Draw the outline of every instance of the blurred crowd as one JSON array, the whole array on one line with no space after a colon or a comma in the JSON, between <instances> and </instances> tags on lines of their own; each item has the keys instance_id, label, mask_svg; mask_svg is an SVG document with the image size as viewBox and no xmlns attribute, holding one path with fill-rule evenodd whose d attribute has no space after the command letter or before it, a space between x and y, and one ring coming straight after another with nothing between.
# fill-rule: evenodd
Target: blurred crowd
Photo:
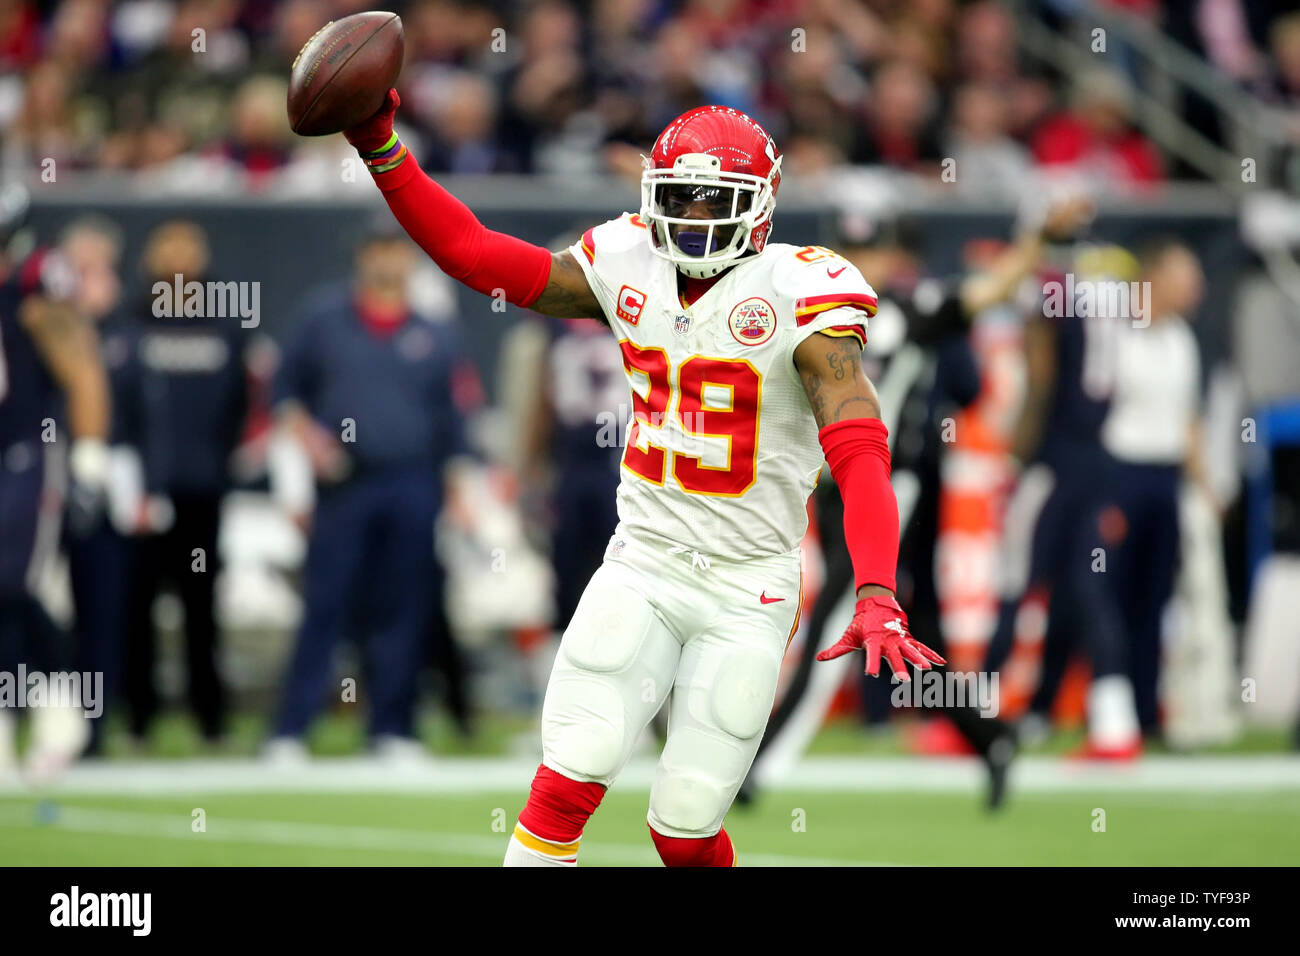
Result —
<instances>
[{"instance_id":1,"label":"blurred crowd","mask_svg":"<svg viewBox=\"0 0 1300 956\"><path fill-rule=\"evenodd\" d=\"M1121 50L1069 78L1031 64L1018 45L1018 25L1009 5L989 0L404 0L390 4L405 20L406 57L400 82L408 142L431 172L636 172L642 152L670 118L701 102L729 104L755 115L784 145L787 171L806 175L843 164L877 164L934 177L946 157L975 172L956 179L983 194L1006 195L1036 166L1081 167L1109 185L1143 185L1190 173L1163 155L1134 125L1135 83ZM340 144L302 141L288 130L284 106L288 70L298 50L326 21L368 7L362 0L57 0L0 0L0 114L5 168L31 176L84 170L133 172L147 182L190 188L262 189L310 176L319 153ZM1280 0L1108 0L1110 5L1150 19L1245 90L1288 111L1300 110L1300 15ZM1033 16L1061 24L1080 16L1083 4L1036 0L1023 5ZM1204 103L1183 104L1212 139L1222 134Z\"/></svg>"}]
</instances>

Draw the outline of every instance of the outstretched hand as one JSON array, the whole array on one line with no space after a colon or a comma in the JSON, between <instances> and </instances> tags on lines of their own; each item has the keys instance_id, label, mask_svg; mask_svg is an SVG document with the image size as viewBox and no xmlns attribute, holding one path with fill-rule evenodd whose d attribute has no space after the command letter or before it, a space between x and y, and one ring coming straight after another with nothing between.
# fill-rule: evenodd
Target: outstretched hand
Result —
<instances>
[{"instance_id":1,"label":"outstretched hand","mask_svg":"<svg viewBox=\"0 0 1300 956\"><path fill-rule=\"evenodd\" d=\"M865 674L878 677L882 654L898 681L907 681L911 679L904 661L910 662L923 670L946 663L945 659L911 636L907 628L906 615L893 597L872 595L859 600L856 605L854 618L839 641L835 645L817 654L816 661L832 660L858 648L866 652Z\"/></svg>"}]
</instances>

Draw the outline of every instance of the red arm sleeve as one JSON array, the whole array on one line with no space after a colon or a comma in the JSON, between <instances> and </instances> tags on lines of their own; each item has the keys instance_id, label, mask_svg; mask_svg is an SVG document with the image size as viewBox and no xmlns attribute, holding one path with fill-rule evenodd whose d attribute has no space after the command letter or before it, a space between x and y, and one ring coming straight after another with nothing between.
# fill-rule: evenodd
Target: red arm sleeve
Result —
<instances>
[{"instance_id":1,"label":"red arm sleeve","mask_svg":"<svg viewBox=\"0 0 1300 956\"><path fill-rule=\"evenodd\" d=\"M467 207L435 182L420 169L413 156L409 155L391 171L375 173L374 179L397 220L411 237L444 272L478 292L490 295L501 289L507 302L527 308L539 297L549 279L552 257L548 250L516 238L486 229Z\"/></svg>"},{"instance_id":2,"label":"red arm sleeve","mask_svg":"<svg viewBox=\"0 0 1300 956\"><path fill-rule=\"evenodd\" d=\"M854 419L825 426L819 432L819 438L832 474L840 490L844 504L844 530L858 588L869 584L883 586L895 592L900 528L896 499L890 482L891 464L887 429L879 419Z\"/></svg>"}]
</instances>

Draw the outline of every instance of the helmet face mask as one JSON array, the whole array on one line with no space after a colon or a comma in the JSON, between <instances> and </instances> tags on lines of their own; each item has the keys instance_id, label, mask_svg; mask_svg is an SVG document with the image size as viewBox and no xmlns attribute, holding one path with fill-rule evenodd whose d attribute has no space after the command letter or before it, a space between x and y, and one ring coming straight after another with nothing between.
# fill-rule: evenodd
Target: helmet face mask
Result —
<instances>
[{"instance_id":1,"label":"helmet face mask","mask_svg":"<svg viewBox=\"0 0 1300 956\"><path fill-rule=\"evenodd\" d=\"M668 238L681 252L696 257L728 247L735 236L740 223L739 213L747 212L752 206L753 193L734 186L695 184L658 184L652 188L652 203L658 217L668 224Z\"/></svg>"},{"instance_id":2,"label":"helmet face mask","mask_svg":"<svg viewBox=\"0 0 1300 956\"><path fill-rule=\"evenodd\" d=\"M661 135L643 173L641 216L646 225L650 247L655 254L674 263L680 273L695 278L714 277L746 255L762 251L769 231L779 177L780 160L770 137L758 124L741 112L720 107L704 107L680 116Z\"/></svg>"},{"instance_id":3,"label":"helmet face mask","mask_svg":"<svg viewBox=\"0 0 1300 956\"><path fill-rule=\"evenodd\" d=\"M683 217L693 206L703 203L711 219L734 218L738 212L749 211L753 192L742 190L733 185L711 184L673 184L659 186L656 190L656 203L667 217Z\"/></svg>"}]
</instances>

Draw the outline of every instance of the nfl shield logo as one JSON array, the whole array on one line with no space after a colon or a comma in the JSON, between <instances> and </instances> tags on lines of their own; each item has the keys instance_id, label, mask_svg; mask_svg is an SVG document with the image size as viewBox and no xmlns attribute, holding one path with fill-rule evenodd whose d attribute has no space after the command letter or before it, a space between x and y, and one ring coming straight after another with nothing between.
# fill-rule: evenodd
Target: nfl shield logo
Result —
<instances>
[{"instance_id":1,"label":"nfl shield logo","mask_svg":"<svg viewBox=\"0 0 1300 956\"><path fill-rule=\"evenodd\" d=\"M678 335L683 335L689 332L691 323L691 318L690 314L684 313L680 313L675 316L674 323L674 330Z\"/></svg>"}]
</instances>

